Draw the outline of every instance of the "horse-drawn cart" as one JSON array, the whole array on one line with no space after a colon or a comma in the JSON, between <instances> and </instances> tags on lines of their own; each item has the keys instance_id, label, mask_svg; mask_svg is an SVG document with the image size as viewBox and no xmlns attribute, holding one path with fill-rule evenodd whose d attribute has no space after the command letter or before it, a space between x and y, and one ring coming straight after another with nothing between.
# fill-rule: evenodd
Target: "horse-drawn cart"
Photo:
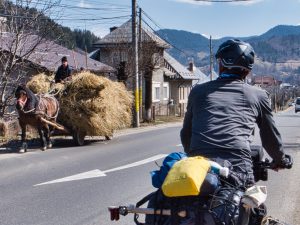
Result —
<instances>
[{"instance_id":1,"label":"horse-drawn cart","mask_svg":"<svg viewBox=\"0 0 300 225\"><path fill-rule=\"evenodd\" d=\"M52 136L72 136L74 143L78 146L83 146L85 141L85 138L87 135L85 131L75 130L69 129L63 126L59 129L56 128L52 133L51 132Z\"/></svg>"},{"instance_id":2,"label":"horse-drawn cart","mask_svg":"<svg viewBox=\"0 0 300 225\"><path fill-rule=\"evenodd\" d=\"M75 145L79 146L83 146L85 144L85 140L86 136L94 136L83 130L77 129L68 128L59 124L56 123L55 126L56 129L50 134L53 136L72 136L73 142L74 140ZM107 136L104 136L106 140L111 140L112 138L112 136L105 135Z\"/></svg>"},{"instance_id":3,"label":"horse-drawn cart","mask_svg":"<svg viewBox=\"0 0 300 225\"><path fill-rule=\"evenodd\" d=\"M39 130L41 140L46 138L47 145L51 145L48 126L53 128L51 134L53 136L72 136L75 144L80 146L84 144L86 136L96 137L101 136L109 140L115 130L130 126L132 119L132 108L133 98L132 93L127 90L123 83L115 82L101 76L98 76L89 72L85 72L75 75L69 80L63 83L55 84L51 83L45 75L41 74L34 77L27 85L30 90L38 89L33 93L38 94L52 95L57 101L55 115L48 115L49 109L44 110L42 117L39 121L48 125ZM43 132L48 134L44 136ZM40 123L37 127L41 127ZM44 141L43 145L46 149ZM41 88L42 92L39 91Z\"/></svg>"}]
</instances>

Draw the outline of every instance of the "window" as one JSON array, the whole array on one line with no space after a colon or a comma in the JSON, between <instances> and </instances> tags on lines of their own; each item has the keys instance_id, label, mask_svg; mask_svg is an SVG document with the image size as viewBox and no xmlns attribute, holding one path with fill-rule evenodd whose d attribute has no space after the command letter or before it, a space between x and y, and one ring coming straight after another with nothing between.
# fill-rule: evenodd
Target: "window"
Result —
<instances>
[{"instance_id":1,"label":"window","mask_svg":"<svg viewBox=\"0 0 300 225\"><path fill-rule=\"evenodd\" d=\"M163 87L163 98L166 99L168 98L168 87Z\"/></svg>"},{"instance_id":2,"label":"window","mask_svg":"<svg viewBox=\"0 0 300 225\"><path fill-rule=\"evenodd\" d=\"M155 95L154 99L156 100L160 100L160 88L159 87L155 87Z\"/></svg>"},{"instance_id":3,"label":"window","mask_svg":"<svg viewBox=\"0 0 300 225\"><path fill-rule=\"evenodd\" d=\"M111 58L113 65L118 65L120 61L120 58L117 52L113 52L112 54L112 58Z\"/></svg>"},{"instance_id":4,"label":"window","mask_svg":"<svg viewBox=\"0 0 300 225\"><path fill-rule=\"evenodd\" d=\"M152 96L152 100L153 102L157 102L160 101L160 82L153 82L152 85L152 93L153 91Z\"/></svg>"},{"instance_id":5,"label":"window","mask_svg":"<svg viewBox=\"0 0 300 225\"><path fill-rule=\"evenodd\" d=\"M128 52L126 51L121 51L120 53L120 57L121 61L126 61L127 63L128 59Z\"/></svg>"},{"instance_id":6,"label":"window","mask_svg":"<svg viewBox=\"0 0 300 225\"><path fill-rule=\"evenodd\" d=\"M179 100L185 101L188 96L190 88L186 87L179 87Z\"/></svg>"},{"instance_id":7,"label":"window","mask_svg":"<svg viewBox=\"0 0 300 225\"><path fill-rule=\"evenodd\" d=\"M169 98L169 84L168 83L164 83L163 86L163 98L164 100L168 100Z\"/></svg>"},{"instance_id":8,"label":"window","mask_svg":"<svg viewBox=\"0 0 300 225\"><path fill-rule=\"evenodd\" d=\"M181 87L179 87L179 100L183 100L183 90L182 92L183 88Z\"/></svg>"}]
</instances>

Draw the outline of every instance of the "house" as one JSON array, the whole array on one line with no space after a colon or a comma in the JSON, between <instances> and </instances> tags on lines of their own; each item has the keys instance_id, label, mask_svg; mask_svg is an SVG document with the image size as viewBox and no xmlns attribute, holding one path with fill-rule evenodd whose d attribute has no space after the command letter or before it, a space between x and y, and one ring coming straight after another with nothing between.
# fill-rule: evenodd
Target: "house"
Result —
<instances>
[{"instance_id":1,"label":"house","mask_svg":"<svg viewBox=\"0 0 300 225\"><path fill-rule=\"evenodd\" d=\"M79 70L82 68L89 70L97 74L106 76L110 76L117 71L110 66L104 64L98 61L88 58L87 55L80 53L74 51L57 44L52 41L42 39L36 35L28 35L19 41L17 48L13 46L15 41L14 34L3 32L0 35L0 57L2 63L5 62L4 58L10 55L12 50L17 49L15 54L18 60L22 62L22 66L17 67L15 70L16 76L22 74L22 76L25 80L32 76L45 71L46 74L50 74L54 73L61 64L61 59L63 56L67 56L69 65L75 70Z\"/></svg>"},{"instance_id":2,"label":"house","mask_svg":"<svg viewBox=\"0 0 300 225\"><path fill-rule=\"evenodd\" d=\"M142 101L145 108L144 115L147 119L152 115L167 115L171 113L183 115L183 109L185 109L188 94L192 86L192 81L200 79L198 75L200 74L198 70L190 71L168 54L165 50L171 47L168 43L153 32L143 26L138 34L139 40L139 68L140 80L142 80ZM133 55L132 46L132 22L129 20L119 27L115 27L111 28L110 33L94 44L94 47L98 49L90 55L91 57L107 64L118 69L115 79L124 82L128 89L133 91L134 85L134 76L132 76Z\"/></svg>"},{"instance_id":3,"label":"house","mask_svg":"<svg viewBox=\"0 0 300 225\"><path fill-rule=\"evenodd\" d=\"M187 104L188 96L193 86L193 82L203 83L209 81L208 77L203 73L198 69L200 68L195 67L193 62L189 62L189 67L185 67L169 54L166 52L164 52L164 81L168 84L170 91L170 99L173 100L174 104L178 104L179 110L175 111L182 115L185 111Z\"/></svg>"},{"instance_id":4,"label":"house","mask_svg":"<svg viewBox=\"0 0 300 225\"><path fill-rule=\"evenodd\" d=\"M279 86L281 83L282 82L277 80L272 76L253 76L252 79L252 84L258 86L262 87L262 88L266 87L275 86Z\"/></svg>"},{"instance_id":5,"label":"house","mask_svg":"<svg viewBox=\"0 0 300 225\"><path fill-rule=\"evenodd\" d=\"M291 89L295 87L291 84L289 83L281 83L280 86L281 89Z\"/></svg>"}]
</instances>

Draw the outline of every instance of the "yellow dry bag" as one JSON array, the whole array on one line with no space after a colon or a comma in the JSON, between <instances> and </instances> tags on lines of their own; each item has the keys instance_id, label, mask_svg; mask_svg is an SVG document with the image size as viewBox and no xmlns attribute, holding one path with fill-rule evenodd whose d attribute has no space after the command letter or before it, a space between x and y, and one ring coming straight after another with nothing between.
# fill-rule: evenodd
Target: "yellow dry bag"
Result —
<instances>
[{"instance_id":1,"label":"yellow dry bag","mask_svg":"<svg viewBox=\"0 0 300 225\"><path fill-rule=\"evenodd\" d=\"M162 185L162 190L164 195L169 197L190 196L194 196L199 195L201 186L210 168L210 163L206 158L199 156L191 157L185 158L175 163L169 172Z\"/></svg>"}]
</instances>

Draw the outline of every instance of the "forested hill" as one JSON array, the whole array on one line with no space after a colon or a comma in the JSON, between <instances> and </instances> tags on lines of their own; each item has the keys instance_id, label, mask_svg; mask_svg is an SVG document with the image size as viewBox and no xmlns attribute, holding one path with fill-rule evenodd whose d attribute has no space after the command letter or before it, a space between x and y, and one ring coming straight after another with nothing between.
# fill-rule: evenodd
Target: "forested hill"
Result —
<instances>
[{"instance_id":1,"label":"forested hill","mask_svg":"<svg viewBox=\"0 0 300 225\"><path fill-rule=\"evenodd\" d=\"M64 46L73 49L80 49L84 51L86 50L89 52L93 50L92 44L101 38L87 30L81 29L77 29L73 30L68 27L62 26L40 12L36 8L32 8L17 6L11 2L5 1L0 4L0 18L6 18L9 28L10 20L14 19L18 17L24 18L20 25L23 23L28 23L29 25L31 19L38 18L39 22L36 30L30 29L31 33L35 33ZM14 28L7 31L9 32L14 32Z\"/></svg>"},{"instance_id":2,"label":"forested hill","mask_svg":"<svg viewBox=\"0 0 300 225\"><path fill-rule=\"evenodd\" d=\"M61 27L62 31L62 37L59 43L69 48L76 48L76 47L85 51L90 52L93 50L93 44L101 38L98 37L94 34L91 31L87 30L78 29L72 30L69 28L65 27Z\"/></svg>"},{"instance_id":3,"label":"forested hill","mask_svg":"<svg viewBox=\"0 0 300 225\"><path fill-rule=\"evenodd\" d=\"M300 26L279 25L258 36L242 37L234 37L249 42L253 46L257 55L257 63L254 69L254 72L262 74L272 73L279 76L287 74L296 74L300 72ZM188 61L192 58L197 66L201 67L209 65L209 39L202 35L180 30L163 29L158 31L158 34L174 46L169 51L173 56L183 64L187 65ZM219 45L226 40L233 37L226 37L219 39L213 39L212 42L213 52L215 53Z\"/></svg>"}]
</instances>

